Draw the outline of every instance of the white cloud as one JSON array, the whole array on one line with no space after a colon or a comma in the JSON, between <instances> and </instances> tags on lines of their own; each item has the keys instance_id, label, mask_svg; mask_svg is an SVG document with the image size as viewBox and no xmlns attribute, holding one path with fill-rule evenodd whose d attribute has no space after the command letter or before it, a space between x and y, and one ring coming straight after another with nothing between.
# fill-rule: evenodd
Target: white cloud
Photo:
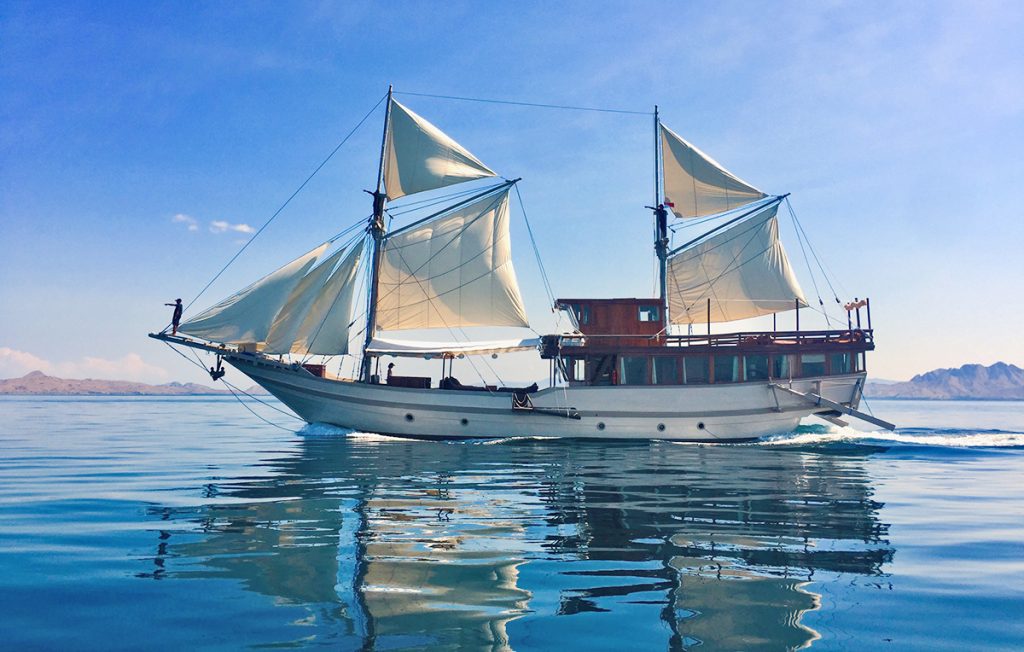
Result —
<instances>
[{"instance_id":1,"label":"white cloud","mask_svg":"<svg viewBox=\"0 0 1024 652\"><path fill-rule=\"evenodd\" d=\"M242 233L253 233L255 230L250 225L243 223L234 224L223 220L216 220L210 222L209 230L213 233L223 233L227 231L230 231Z\"/></svg>"},{"instance_id":2,"label":"white cloud","mask_svg":"<svg viewBox=\"0 0 1024 652\"><path fill-rule=\"evenodd\" d=\"M198 231L198 223L196 219L188 215L179 213L172 217L172 222L177 223L185 224L189 231Z\"/></svg>"},{"instance_id":3,"label":"white cloud","mask_svg":"<svg viewBox=\"0 0 1024 652\"><path fill-rule=\"evenodd\" d=\"M64 378L98 378L116 380L129 380L147 382L165 382L170 376L165 369L148 363L138 354L130 353L118 359L111 359L89 356L73 361L52 362L28 352L12 349L8 347L0 347L0 378L20 377L32 371L41 371L46 374Z\"/></svg>"}]
</instances>

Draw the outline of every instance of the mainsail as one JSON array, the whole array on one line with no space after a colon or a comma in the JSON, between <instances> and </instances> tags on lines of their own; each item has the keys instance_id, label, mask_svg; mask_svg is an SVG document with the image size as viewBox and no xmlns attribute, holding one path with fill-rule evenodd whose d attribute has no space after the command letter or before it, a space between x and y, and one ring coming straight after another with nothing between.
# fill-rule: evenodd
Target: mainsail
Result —
<instances>
[{"instance_id":1,"label":"mainsail","mask_svg":"<svg viewBox=\"0 0 1024 652\"><path fill-rule=\"evenodd\" d=\"M673 205L672 210L678 218L692 218L724 212L763 198L767 195L734 175L704 153L663 125L659 124L662 152L664 191L666 201Z\"/></svg>"},{"instance_id":2,"label":"mainsail","mask_svg":"<svg viewBox=\"0 0 1024 652\"><path fill-rule=\"evenodd\" d=\"M389 234L385 240L379 274L379 292L376 306L377 328L384 330L481 326L529 326L511 259L509 224L509 191L506 187L500 191L432 219Z\"/></svg>"},{"instance_id":3,"label":"mainsail","mask_svg":"<svg viewBox=\"0 0 1024 652\"><path fill-rule=\"evenodd\" d=\"M211 341L226 344L235 344L265 341L275 317L290 297L292 292L330 243L324 243L240 291L232 295L179 326L178 331Z\"/></svg>"},{"instance_id":4,"label":"mainsail","mask_svg":"<svg viewBox=\"0 0 1024 652\"><path fill-rule=\"evenodd\" d=\"M384 165L384 183L388 199L393 200L400 197L485 177L495 176L494 172L458 143L431 123L396 101L392 99L386 139L387 144Z\"/></svg>"},{"instance_id":5,"label":"mainsail","mask_svg":"<svg viewBox=\"0 0 1024 652\"><path fill-rule=\"evenodd\" d=\"M752 217L736 223L670 257L668 263L668 298L672 323L680 324L702 323L707 321L718 322L738 320L793 309L798 304L807 305L779 237L776 215L779 203L773 202L755 213Z\"/></svg>"},{"instance_id":6,"label":"mainsail","mask_svg":"<svg viewBox=\"0 0 1024 652\"><path fill-rule=\"evenodd\" d=\"M269 332L264 353L323 354L327 355L342 354L348 352L348 336L355 275L362 251L362 240L349 250L341 249L308 273L296 287L288 301L277 315ZM345 259L338 264L345 253Z\"/></svg>"}]
</instances>

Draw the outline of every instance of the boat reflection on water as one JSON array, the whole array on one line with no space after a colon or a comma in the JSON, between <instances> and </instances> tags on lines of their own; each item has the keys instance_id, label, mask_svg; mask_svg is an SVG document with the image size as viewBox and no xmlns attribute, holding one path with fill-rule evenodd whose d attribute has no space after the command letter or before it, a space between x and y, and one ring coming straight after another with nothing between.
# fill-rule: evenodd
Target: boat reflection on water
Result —
<instances>
[{"instance_id":1,"label":"boat reflection on water","mask_svg":"<svg viewBox=\"0 0 1024 652\"><path fill-rule=\"evenodd\" d=\"M864 465L864 452L798 450L757 446L690 446L661 442L596 445L569 441L510 440L491 445L397 440L372 436L306 435L296 453L265 460L270 476L226 481L207 487L212 502L199 507L154 509L161 518L187 524L188 531L172 538L163 529L152 576L175 578L225 578L240 581L247 590L307 611L292 642L337 641L344 647L391 649L430 647L498 650L568 646L653 648L772 649L805 647L819 637L804 616L820 606L813 585L854 575L878 576L893 554Z\"/></svg>"}]
</instances>

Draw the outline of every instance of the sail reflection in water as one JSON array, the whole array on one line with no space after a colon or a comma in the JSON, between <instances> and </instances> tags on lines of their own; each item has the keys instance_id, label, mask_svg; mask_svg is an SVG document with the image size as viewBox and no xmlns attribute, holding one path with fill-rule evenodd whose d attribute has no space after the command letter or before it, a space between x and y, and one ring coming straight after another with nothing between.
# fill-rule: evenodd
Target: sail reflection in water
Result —
<instances>
[{"instance_id":1,"label":"sail reflection in water","mask_svg":"<svg viewBox=\"0 0 1024 652\"><path fill-rule=\"evenodd\" d=\"M298 454L266 460L271 476L207 488L214 502L197 508L159 508L153 515L187 524L192 531L159 540L158 577L220 577L241 581L247 590L309 612L296 626L293 643L336 641L348 648L552 649L562 645L636 648L773 649L805 647L818 638L806 615L820 607L814 584L855 576L878 576L893 554L864 465L864 454L757 447L705 447L653 442L595 447L567 441L504 441L492 445L395 440L376 436L305 435Z\"/></svg>"}]
</instances>

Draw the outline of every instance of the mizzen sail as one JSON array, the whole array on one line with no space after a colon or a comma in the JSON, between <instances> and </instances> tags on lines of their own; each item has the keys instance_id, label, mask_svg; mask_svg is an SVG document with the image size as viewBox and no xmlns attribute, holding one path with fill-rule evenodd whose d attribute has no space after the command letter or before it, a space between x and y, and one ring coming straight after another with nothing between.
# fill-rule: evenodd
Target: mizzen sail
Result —
<instances>
[{"instance_id":1,"label":"mizzen sail","mask_svg":"<svg viewBox=\"0 0 1024 652\"><path fill-rule=\"evenodd\" d=\"M391 103L384 168L385 189L389 200L412 194L486 177L492 177L497 175L466 149L424 118L392 99Z\"/></svg>"},{"instance_id":2,"label":"mizzen sail","mask_svg":"<svg viewBox=\"0 0 1024 652\"><path fill-rule=\"evenodd\" d=\"M658 125L661 139L665 201L674 205L671 209L678 218L692 218L724 212L766 197L766 194L735 176L707 155L663 125Z\"/></svg>"},{"instance_id":3,"label":"mizzen sail","mask_svg":"<svg viewBox=\"0 0 1024 652\"><path fill-rule=\"evenodd\" d=\"M379 274L377 309L377 328L384 330L481 326L529 326L511 258L509 224L509 193L506 189L424 222L390 234L385 241Z\"/></svg>"},{"instance_id":4,"label":"mizzen sail","mask_svg":"<svg viewBox=\"0 0 1024 652\"><path fill-rule=\"evenodd\" d=\"M776 215L778 204L773 203L755 214L670 257L668 263L668 293L671 321L677 324L705 323L709 317L708 302L710 298L710 321L715 323L742 319L794 309L798 300L802 306L807 304L780 240Z\"/></svg>"}]
</instances>

